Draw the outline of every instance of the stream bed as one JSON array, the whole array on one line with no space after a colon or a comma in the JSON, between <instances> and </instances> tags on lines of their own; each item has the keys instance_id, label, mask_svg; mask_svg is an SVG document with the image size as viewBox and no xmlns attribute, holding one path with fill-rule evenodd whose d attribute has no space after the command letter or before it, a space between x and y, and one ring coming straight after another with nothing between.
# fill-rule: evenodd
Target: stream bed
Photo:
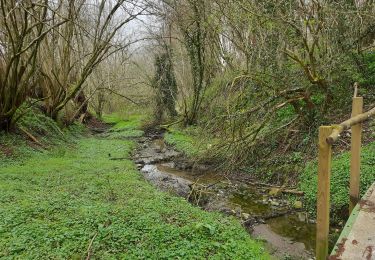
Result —
<instances>
[{"instance_id":1,"label":"stream bed","mask_svg":"<svg viewBox=\"0 0 375 260\"><path fill-rule=\"evenodd\" d=\"M195 166L186 160L183 155L164 143L162 132L148 133L145 137L139 139L139 146L133 157L144 178L160 189L188 199L191 203L209 211L217 211L238 217L253 237L264 240L269 251L277 258L289 257L293 259L313 259L315 242L315 223L309 219L307 213L300 209L296 209L283 194L273 191L268 187L260 187L235 180L235 176L230 176L209 170L209 167L201 166Z\"/></svg>"}]
</instances>

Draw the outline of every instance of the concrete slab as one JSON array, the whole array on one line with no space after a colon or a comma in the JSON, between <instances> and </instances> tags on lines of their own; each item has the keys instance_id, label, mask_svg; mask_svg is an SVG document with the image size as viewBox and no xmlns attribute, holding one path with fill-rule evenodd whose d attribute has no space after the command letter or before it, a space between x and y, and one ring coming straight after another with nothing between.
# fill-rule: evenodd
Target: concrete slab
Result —
<instances>
[{"instance_id":1,"label":"concrete slab","mask_svg":"<svg viewBox=\"0 0 375 260\"><path fill-rule=\"evenodd\" d=\"M332 260L354 260L358 259L375 260L375 182L370 188L362 199L354 209L350 217L347 222L345 227L329 259Z\"/></svg>"}]
</instances>

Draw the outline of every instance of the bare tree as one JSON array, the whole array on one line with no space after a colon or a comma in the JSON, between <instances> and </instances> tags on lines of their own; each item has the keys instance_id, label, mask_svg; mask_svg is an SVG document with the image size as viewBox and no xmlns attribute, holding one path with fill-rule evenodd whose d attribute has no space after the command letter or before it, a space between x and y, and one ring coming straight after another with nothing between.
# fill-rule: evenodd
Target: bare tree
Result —
<instances>
[{"instance_id":1,"label":"bare tree","mask_svg":"<svg viewBox=\"0 0 375 260\"><path fill-rule=\"evenodd\" d=\"M45 87L46 90L53 90L46 104L46 110L52 117L56 119L59 112L82 91L84 84L97 65L114 53L127 47L131 44L131 41L117 36L124 26L132 21L138 16L144 13L146 6L141 6L141 1L128 1L122 0L114 2L104 0L94 3L84 0L79 1L70 1L68 5L64 7L63 11L70 17L69 23L65 24L56 35L57 40L52 37L45 42L46 48L43 54L45 63L43 67L43 72Z\"/></svg>"},{"instance_id":2,"label":"bare tree","mask_svg":"<svg viewBox=\"0 0 375 260\"><path fill-rule=\"evenodd\" d=\"M47 0L31 1L1 0L0 30L0 130L8 129L13 126L20 116L15 116L17 110L24 102L35 84L35 76L38 66L38 53L41 42L51 30L60 26L66 22L64 18L52 26L48 26L48 22L52 20L55 16L54 10L49 9Z\"/></svg>"}]
</instances>

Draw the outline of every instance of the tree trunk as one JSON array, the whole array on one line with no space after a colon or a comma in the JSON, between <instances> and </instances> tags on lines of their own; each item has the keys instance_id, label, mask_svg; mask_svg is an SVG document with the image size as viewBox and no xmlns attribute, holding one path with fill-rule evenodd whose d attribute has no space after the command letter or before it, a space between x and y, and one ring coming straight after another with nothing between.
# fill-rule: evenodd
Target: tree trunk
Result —
<instances>
[{"instance_id":1,"label":"tree trunk","mask_svg":"<svg viewBox=\"0 0 375 260\"><path fill-rule=\"evenodd\" d=\"M96 114L99 119L102 119L103 110L104 106L105 99L104 98L104 94L100 91L99 90L98 97L98 105L96 110Z\"/></svg>"},{"instance_id":2,"label":"tree trunk","mask_svg":"<svg viewBox=\"0 0 375 260\"><path fill-rule=\"evenodd\" d=\"M76 118L80 118L82 114L86 114L88 107L86 99L86 97L83 91L80 91L78 95L76 96L75 101L75 102L79 108L79 112L77 113Z\"/></svg>"},{"instance_id":3,"label":"tree trunk","mask_svg":"<svg viewBox=\"0 0 375 260\"><path fill-rule=\"evenodd\" d=\"M12 121L11 123L12 116L4 116L0 115L0 132L3 131L9 131L12 127Z\"/></svg>"}]
</instances>

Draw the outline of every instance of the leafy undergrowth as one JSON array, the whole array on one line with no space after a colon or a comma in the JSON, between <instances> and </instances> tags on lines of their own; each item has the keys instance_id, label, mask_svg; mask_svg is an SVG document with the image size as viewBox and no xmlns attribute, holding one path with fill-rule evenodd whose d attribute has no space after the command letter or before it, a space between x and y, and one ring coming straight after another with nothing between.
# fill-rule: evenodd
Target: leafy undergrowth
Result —
<instances>
[{"instance_id":1,"label":"leafy undergrowth","mask_svg":"<svg viewBox=\"0 0 375 260\"><path fill-rule=\"evenodd\" d=\"M340 220L342 216L340 214L347 211L349 200L349 183L350 161L350 152L345 152L341 154L333 157L331 179L331 209L333 213L333 217L336 221ZM315 215L316 209L317 174L317 162L315 161L309 163L300 178L301 182L300 185L300 189L305 192L306 205L310 213ZM371 142L362 148L361 157L361 176L360 178L361 182L360 186L361 190L361 196L365 193L375 180L375 142Z\"/></svg>"},{"instance_id":2,"label":"leafy undergrowth","mask_svg":"<svg viewBox=\"0 0 375 260\"><path fill-rule=\"evenodd\" d=\"M137 114L129 116L124 117L118 114L109 114L111 115L107 115L103 116L103 119L106 123L113 124L113 126L110 131L112 132L111 137L112 138L119 138L117 139L126 138L124 139L129 138L141 137L144 133L143 131L139 129L145 119L144 116Z\"/></svg>"},{"instance_id":3,"label":"leafy undergrowth","mask_svg":"<svg viewBox=\"0 0 375 260\"><path fill-rule=\"evenodd\" d=\"M77 123L61 129L52 119L46 116L40 111L37 109L30 109L20 120L17 124L16 131L12 132L13 133L0 132L0 167L7 164L18 163L23 160L25 160L34 155L36 150L43 153L55 146L61 145L62 146L72 144L87 131L83 125ZM31 134L38 142L31 140L28 134Z\"/></svg>"},{"instance_id":4,"label":"leafy undergrowth","mask_svg":"<svg viewBox=\"0 0 375 260\"><path fill-rule=\"evenodd\" d=\"M202 130L194 127L190 127L182 130L176 128L172 128L168 129L169 131L165 134L164 138L167 144L172 145L178 150L184 153L188 156L193 158L202 157L206 156L206 154L210 149L215 141L211 138L206 138L208 137L203 136Z\"/></svg>"},{"instance_id":5,"label":"leafy undergrowth","mask_svg":"<svg viewBox=\"0 0 375 260\"><path fill-rule=\"evenodd\" d=\"M252 240L236 219L216 213L209 213L192 206L185 200L157 190L142 179L130 159L112 160L118 158L127 158L135 143L128 140L120 140L111 136L106 138L81 137L73 147L59 146L49 151L33 151L29 158L20 163L3 165L0 170L0 258L7 259L21 258L26 259L80 259L90 257L94 259L200 259L204 258L223 259L269 259L259 242Z\"/></svg>"}]
</instances>

